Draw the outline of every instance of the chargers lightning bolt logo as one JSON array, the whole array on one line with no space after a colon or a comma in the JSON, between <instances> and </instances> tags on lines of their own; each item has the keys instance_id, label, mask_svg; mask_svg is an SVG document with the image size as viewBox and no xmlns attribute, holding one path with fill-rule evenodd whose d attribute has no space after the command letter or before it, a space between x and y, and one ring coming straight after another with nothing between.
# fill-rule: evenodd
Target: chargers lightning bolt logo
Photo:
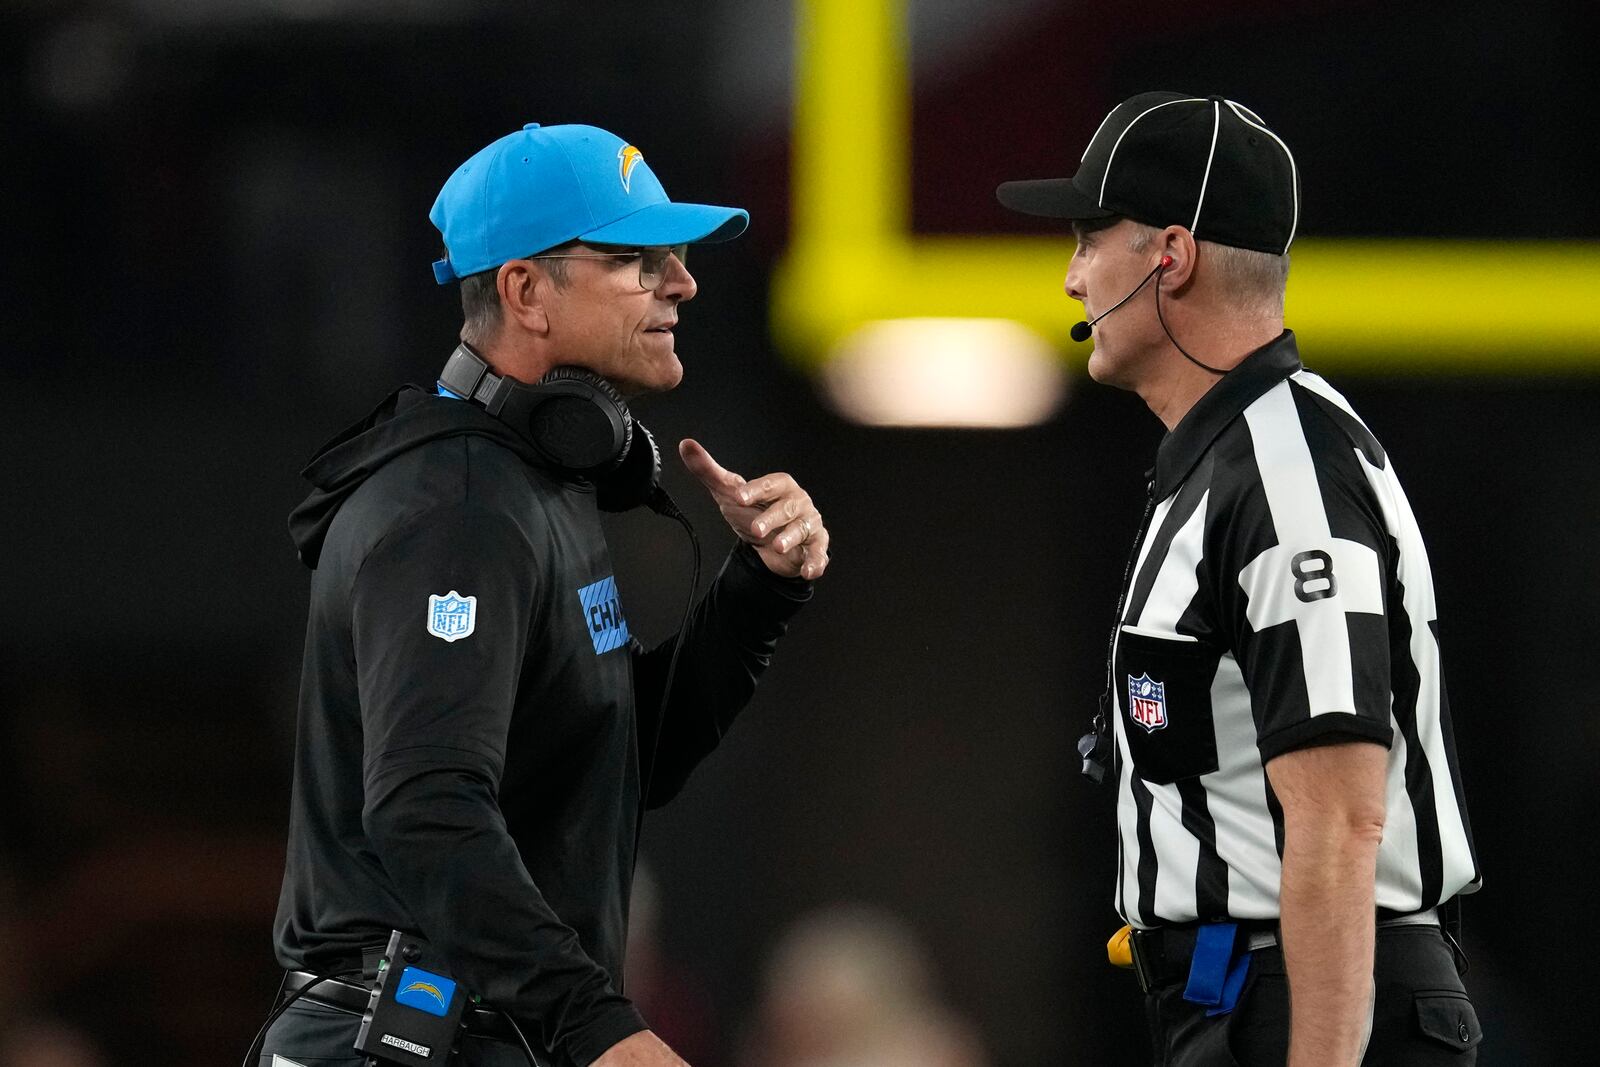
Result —
<instances>
[{"instance_id":1,"label":"chargers lightning bolt logo","mask_svg":"<svg viewBox=\"0 0 1600 1067\"><path fill-rule=\"evenodd\" d=\"M402 993L409 993L419 991L432 999L441 1006L445 1004L442 994L434 984L419 981L414 981L401 990Z\"/></svg>"},{"instance_id":2,"label":"chargers lightning bolt logo","mask_svg":"<svg viewBox=\"0 0 1600 1067\"><path fill-rule=\"evenodd\" d=\"M620 180L625 192L631 194L631 176L634 169L642 160L642 152L632 145L624 145L618 152Z\"/></svg>"},{"instance_id":3,"label":"chargers lightning bolt logo","mask_svg":"<svg viewBox=\"0 0 1600 1067\"><path fill-rule=\"evenodd\" d=\"M397 1003L441 1017L446 1016L457 985L451 979L414 967L406 967L400 977L399 989L395 996Z\"/></svg>"}]
</instances>

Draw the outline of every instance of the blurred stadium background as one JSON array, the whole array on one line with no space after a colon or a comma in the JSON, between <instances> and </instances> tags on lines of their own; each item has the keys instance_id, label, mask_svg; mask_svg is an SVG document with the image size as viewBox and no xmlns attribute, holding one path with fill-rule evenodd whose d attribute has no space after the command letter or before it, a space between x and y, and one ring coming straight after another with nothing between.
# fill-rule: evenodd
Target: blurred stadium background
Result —
<instances>
[{"instance_id":1,"label":"blurred stadium background","mask_svg":"<svg viewBox=\"0 0 1600 1067\"><path fill-rule=\"evenodd\" d=\"M694 257L701 292L678 330L686 384L637 408L664 442L695 434L731 467L794 470L829 517L838 558L740 724L681 800L648 823L631 990L695 1067L1005 1067L1142 1063L1144 1036L1133 979L1105 964L1113 854L1111 795L1079 781L1072 746L1099 689L1103 635L1159 428L1137 399L1090 384L1060 338L1080 309L1058 293L1072 243L1000 211L991 192L1000 179L1065 173L1109 106L1147 87L1223 93L1257 109L1294 148L1303 171L1302 242L1287 307L1317 324L1306 358L1345 389L1396 458L1433 551L1457 731L1487 888L1468 904L1466 942L1491 1065L1592 1061L1585 983L1592 969L1596 791L1600 349L1592 6L1561 3L1204 0L1186 5L966 0L623 3L441 0L10 0L0 5L4 341L0 372L9 612L0 657L0 1051L3 1067L237 1063L276 986L269 931L280 871L306 579L283 529L311 449L403 380L429 381L454 342L456 294L432 285L428 204L457 161L523 121L598 123L638 143L674 196L751 208L749 236ZM675 527L633 514L612 524L619 579L638 633L672 626L689 568ZM1013 428L949 428L971 418L926 381L964 381L975 404L996 367L1044 399ZM666 477L713 546L718 520L674 462ZM884 417L944 426L866 426L879 382L915 409ZM869 319L940 313L1020 322L888 328Z\"/></svg>"}]
</instances>

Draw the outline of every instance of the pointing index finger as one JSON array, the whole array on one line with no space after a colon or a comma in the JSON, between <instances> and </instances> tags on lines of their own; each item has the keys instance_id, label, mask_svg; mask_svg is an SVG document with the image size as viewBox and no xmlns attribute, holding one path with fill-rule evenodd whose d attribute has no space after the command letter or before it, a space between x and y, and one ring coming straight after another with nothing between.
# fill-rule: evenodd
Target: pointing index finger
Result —
<instances>
[{"instance_id":1,"label":"pointing index finger","mask_svg":"<svg viewBox=\"0 0 1600 1067\"><path fill-rule=\"evenodd\" d=\"M715 492L732 493L746 482L743 477L722 467L700 443L689 437L680 441L679 450L680 457L686 468L704 487Z\"/></svg>"}]
</instances>

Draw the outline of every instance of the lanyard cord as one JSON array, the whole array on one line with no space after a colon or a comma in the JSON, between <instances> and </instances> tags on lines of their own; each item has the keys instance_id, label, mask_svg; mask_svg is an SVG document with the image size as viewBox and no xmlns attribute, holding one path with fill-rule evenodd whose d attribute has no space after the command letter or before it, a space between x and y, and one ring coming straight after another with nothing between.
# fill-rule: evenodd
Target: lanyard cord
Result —
<instances>
[{"instance_id":1,"label":"lanyard cord","mask_svg":"<svg viewBox=\"0 0 1600 1067\"><path fill-rule=\"evenodd\" d=\"M1098 703L1098 709L1091 722L1091 730L1079 740L1078 751L1082 761L1081 774L1097 785L1103 781L1112 752L1108 714L1112 703L1112 689L1114 682L1114 657L1116 641L1130 589L1135 565L1148 532L1149 523L1155 507L1154 484L1153 479L1147 483L1147 500L1137 536L1127 561L1107 646L1105 686Z\"/></svg>"}]
</instances>

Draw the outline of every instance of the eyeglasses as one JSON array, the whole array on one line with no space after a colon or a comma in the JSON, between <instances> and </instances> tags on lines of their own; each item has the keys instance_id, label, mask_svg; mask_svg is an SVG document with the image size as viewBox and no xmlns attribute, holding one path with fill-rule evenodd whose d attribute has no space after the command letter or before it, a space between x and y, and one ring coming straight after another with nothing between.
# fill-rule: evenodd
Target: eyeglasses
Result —
<instances>
[{"instance_id":1,"label":"eyeglasses","mask_svg":"<svg viewBox=\"0 0 1600 1067\"><path fill-rule=\"evenodd\" d=\"M592 258L620 259L639 258L639 284L643 290L652 291L659 289L666 276L669 256L676 256L681 264L686 263L688 244L679 244L662 248L645 248L614 252L578 253L563 254L557 253L543 254L525 257L529 259L569 259Z\"/></svg>"}]
</instances>

